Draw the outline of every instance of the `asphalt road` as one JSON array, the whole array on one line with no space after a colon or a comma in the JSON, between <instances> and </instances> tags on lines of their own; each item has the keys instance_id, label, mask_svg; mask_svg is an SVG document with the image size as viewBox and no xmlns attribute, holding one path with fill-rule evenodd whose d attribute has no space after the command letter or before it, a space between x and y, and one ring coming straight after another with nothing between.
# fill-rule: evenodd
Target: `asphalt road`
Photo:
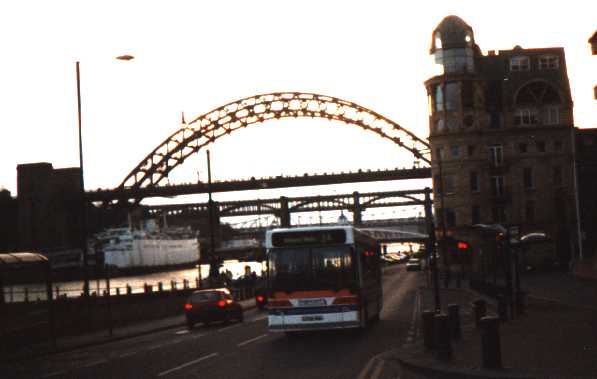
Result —
<instances>
[{"instance_id":1,"label":"asphalt road","mask_svg":"<svg viewBox=\"0 0 597 379\"><path fill-rule=\"evenodd\" d=\"M25 362L19 362L0 372L3 378L156 378L301 378L373 378L366 368L373 357L407 342L412 329L416 291L420 278L418 273L405 272L402 265L386 269L384 273L384 306L381 316L381 321L364 331L319 332L290 338L281 333L269 333L266 326L266 313L256 309L245 312L245 322L229 325L196 326L191 332L182 328L165 331Z\"/></svg>"}]
</instances>

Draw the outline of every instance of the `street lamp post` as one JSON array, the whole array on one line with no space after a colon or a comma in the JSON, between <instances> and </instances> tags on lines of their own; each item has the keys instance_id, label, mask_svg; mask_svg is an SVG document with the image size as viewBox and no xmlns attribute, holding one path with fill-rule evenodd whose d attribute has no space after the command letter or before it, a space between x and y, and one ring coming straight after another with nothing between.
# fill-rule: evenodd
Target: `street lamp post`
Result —
<instances>
[{"instance_id":1,"label":"street lamp post","mask_svg":"<svg viewBox=\"0 0 597 379\"><path fill-rule=\"evenodd\" d=\"M435 232L435 228L432 216L432 203L430 195L431 189L427 188L425 190L425 200L424 205L428 236L428 244L427 249L428 263L430 260L428 255L432 254L431 265L434 289L435 307L436 314L441 312L441 305L439 289L439 279L437 263L437 250Z\"/></svg>"},{"instance_id":2,"label":"street lamp post","mask_svg":"<svg viewBox=\"0 0 597 379\"><path fill-rule=\"evenodd\" d=\"M84 172L83 155L82 130L82 113L81 92L80 69L80 62L76 60L76 73L77 95L78 134L79 154L80 182L80 186L82 207L81 211L82 223L82 233L83 271L84 282L83 293L83 297L89 297L90 288L89 281L89 269L88 252L87 239L88 233L87 210L87 203L85 197ZM135 58L131 55L122 55L115 58L119 60L129 61ZM94 261L97 268L97 254ZM99 294L99 287L98 289L98 296Z\"/></svg>"},{"instance_id":3,"label":"street lamp post","mask_svg":"<svg viewBox=\"0 0 597 379\"><path fill-rule=\"evenodd\" d=\"M83 272L84 282L83 293L84 297L89 297L89 279L87 241L87 204L85 198L85 188L84 183L82 139L81 91L80 90L80 64L77 60L76 65L77 100L78 110L78 132L79 154L80 182L80 186L82 207L81 211L82 223L82 241L83 263Z\"/></svg>"},{"instance_id":4,"label":"street lamp post","mask_svg":"<svg viewBox=\"0 0 597 379\"><path fill-rule=\"evenodd\" d=\"M208 220L209 224L210 246L210 267L209 280L212 287L214 286L218 275L218 271L215 253L215 245L214 222L212 192L211 169L210 155L210 151L206 150L207 156L208 180Z\"/></svg>"}]
</instances>

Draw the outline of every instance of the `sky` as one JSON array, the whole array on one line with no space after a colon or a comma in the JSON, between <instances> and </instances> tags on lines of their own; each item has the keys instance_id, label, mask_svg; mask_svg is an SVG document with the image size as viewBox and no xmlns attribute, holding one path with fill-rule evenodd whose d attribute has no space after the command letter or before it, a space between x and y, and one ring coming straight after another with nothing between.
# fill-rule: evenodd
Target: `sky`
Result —
<instances>
[{"instance_id":1,"label":"sky","mask_svg":"<svg viewBox=\"0 0 597 379\"><path fill-rule=\"evenodd\" d=\"M115 188L145 156L181 126L181 113L189 121L224 104L252 95L285 91L318 93L352 101L391 119L422 138L428 137L428 106L424 82L433 71L429 51L432 31L447 15L456 14L473 28L476 42L483 51L514 48L564 47L574 104L575 125L582 128L597 127L597 109L592 90L597 81L597 57L591 56L588 38L596 31L595 6L591 1L479 1L421 0L416 2L386 1L281 0L227 1L40 1L25 0L0 2L0 32L3 52L0 76L0 186L16 196L16 166L21 163L50 162L56 168L79 166L75 62L80 60L85 188ZM413 157L385 140L354 125L315 119L292 119L256 124L220 139L211 148L213 180L402 167L412 167ZM287 197L308 194L419 188L431 185L426 180L303 189L283 190ZM171 184L208 180L204 152L172 171ZM261 191L253 193L218 194L220 200L276 197L280 195ZM136 59L122 62L114 57L127 53Z\"/></svg>"}]
</instances>

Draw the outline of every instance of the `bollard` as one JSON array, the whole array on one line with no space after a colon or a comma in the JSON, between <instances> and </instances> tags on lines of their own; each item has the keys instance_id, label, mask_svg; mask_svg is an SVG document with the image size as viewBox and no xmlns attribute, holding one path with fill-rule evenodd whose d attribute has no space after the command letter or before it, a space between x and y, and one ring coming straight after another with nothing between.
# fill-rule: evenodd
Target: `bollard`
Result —
<instances>
[{"instance_id":1,"label":"bollard","mask_svg":"<svg viewBox=\"0 0 597 379\"><path fill-rule=\"evenodd\" d=\"M56 292L55 298L58 299L60 298L60 290L59 286L56 286L55 289L55 294Z\"/></svg>"},{"instance_id":2,"label":"bollard","mask_svg":"<svg viewBox=\"0 0 597 379\"><path fill-rule=\"evenodd\" d=\"M451 344L450 337L450 331L448 315L441 313L439 314L435 314L433 318L434 342L436 349L436 358L445 361L450 359L452 354Z\"/></svg>"},{"instance_id":3,"label":"bollard","mask_svg":"<svg viewBox=\"0 0 597 379\"><path fill-rule=\"evenodd\" d=\"M27 304L29 301L29 299L28 288L25 288L24 291L24 300ZM12 303L13 300L12 292L12 288L11 286L10 299Z\"/></svg>"},{"instance_id":4,"label":"bollard","mask_svg":"<svg viewBox=\"0 0 597 379\"><path fill-rule=\"evenodd\" d=\"M423 329L424 345L426 350L429 351L434 348L434 332L433 328L434 326L433 319L435 312L431 310L426 310L422 312L423 325Z\"/></svg>"},{"instance_id":5,"label":"bollard","mask_svg":"<svg viewBox=\"0 0 597 379\"><path fill-rule=\"evenodd\" d=\"M498 296L497 294L497 301L498 315L500 320L503 321L507 321L508 319L508 308L506 298L503 294L499 294Z\"/></svg>"},{"instance_id":6,"label":"bollard","mask_svg":"<svg viewBox=\"0 0 597 379\"><path fill-rule=\"evenodd\" d=\"M188 281L187 279L183 279L183 289L186 289L184 290L188 289Z\"/></svg>"},{"instance_id":7,"label":"bollard","mask_svg":"<svg viewBox=\"0 0 597 379\"><path fill-rule=\"evenodd\" d=\"M160 282L158 282L158 291L161 292L163 291L163 284L160 280Z\"/></svg>"},{"instance_id":8,"label":"bollard","mask_svg":"<svg viewBox=\"0 0 597 379\"><path fill-rule=\"evenodd\" d=\"M456 340L460 340L461 336L460 320L459 309L459 304L448 304L448 316L449 320L450 332L451 339Z\"/></svg>"},{"instance_id":9,"label":"bollard","mask_svg":"<svg viewBox=\"0 0 597 379\"><path fill-rule=\"evenodd\" d=\"M499 318L492 316L482 317L480 322L481 326L482 367L486 369L499 369L502 367L501 358L501 351L499 331Z\"/></svg>"},{"instance_id":10,"label":"bollard","mask_svg":"<svg viewBox=\"0 0 597 379\"><path fill-rule=\"evenodd\" d=\"M127 295L131 295L132 293L132 288L127 282L126 287L126 291Z\"/></svg>"},{"instance_id":11,"label":"bollard","mask_svg":"<svg viewBox=\"0 0 597 379\"><path fill-rule=\"evenodd\" d=\"M197 276L195 280L196 286L196 287L198 290L201 286L200 285L200 281L198 277Z\"/></svg>"},{"instance_id":12,"label":"bollard","mask_svg":"<svg viewBox=\"0 0 597 379\"><path fill-rule=\"evenodd\" d=\"M176 281L172 280L171 281L171 291L175 291L176 289Z\"/></svg>"},{"instance_id":13,"label":"bollard","mask_svg":"<svg viewBox=\"0 0 597 379\"><path fill-rule=\"evenodd\" d=\"M120 296L120 288L118 287L116 287L116 295L119 296Z\"/></svg>"},{"instance_id":14,"label":"bollard","mask_svg":"<svg viewBox=\"0 0 597 379\"><path fill-rule=\"evenodd\" d=\"M517 314L522 316L525 312L526 302L526 292L520 290L516 292L516 298Z\"/></svg>"},{"instance_id":15,"label":"bollard","mask_svg":"<svg viewBox=\"0 0 597 379\"><path fill-rule=\"evenodd\" d=\"M478 299L473 302L473 313L475 317L475 326L478 330L480 321L481 318L486 316L486 304L484 300L482 299Z\"/></svg>"}]
</instances>

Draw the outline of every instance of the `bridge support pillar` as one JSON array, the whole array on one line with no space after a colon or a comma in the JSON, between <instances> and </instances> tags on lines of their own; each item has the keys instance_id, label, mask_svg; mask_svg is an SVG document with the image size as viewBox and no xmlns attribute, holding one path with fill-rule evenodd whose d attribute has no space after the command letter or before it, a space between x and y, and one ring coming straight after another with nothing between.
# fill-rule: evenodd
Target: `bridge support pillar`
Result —
<instances>
[{"instance_id":1,"label":"bridge support pillar","mask_svg":"<svg viewBox=\"0 0 597 379\"><path fill-rule=\"evenodd\" d=\"M291 227L290 214L288 202L288 198L284 196L280 196L280 209L279 213L280 223L281 227Z\"/></svg>"},{"instance_id":2,"label":"bridge support pillar","mask_svg":"<svg viewBox=\"0 0 597 379\"><path fill-rule=\"evenodd\" d=\"M360 196L359 192L355 191L354 193L353 191L353 221L355 226L361 225L362 223L362 208L360 204Z\"/></svg>"}]
</instances>

